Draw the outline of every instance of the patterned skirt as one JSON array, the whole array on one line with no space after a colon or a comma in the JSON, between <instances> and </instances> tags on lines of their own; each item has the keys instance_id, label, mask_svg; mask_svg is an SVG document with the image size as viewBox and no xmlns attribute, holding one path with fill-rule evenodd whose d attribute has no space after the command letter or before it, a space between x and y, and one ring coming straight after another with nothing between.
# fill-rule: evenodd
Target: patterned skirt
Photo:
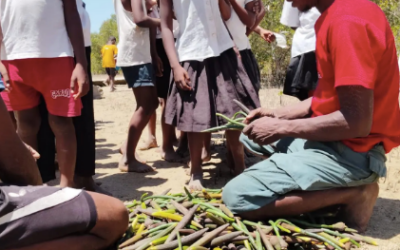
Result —
<instances>
[{"instance_id":1,"label":"patterned skirt","mask_svg":"<svg viewBox=\"0 0 400 250\"><path fill-rule=\"evenodd\" d=\"M209 58L202 61L187 61L180 63L187 71L191 80L192 91L183 91L177 88L175 84L170 84L169 95L167 99L166 112L166 123L176 126L180 130L186 132L198 132L213 127L222 125L227 122L216 115L216 113L220 113L228 117L232 117L237 112L241 110L233 101L233 98L241 102L251 110L260 107L260 102L257 93L242 64L233 49L229 49L217 57Z\"/></svg>"}]
</instances>

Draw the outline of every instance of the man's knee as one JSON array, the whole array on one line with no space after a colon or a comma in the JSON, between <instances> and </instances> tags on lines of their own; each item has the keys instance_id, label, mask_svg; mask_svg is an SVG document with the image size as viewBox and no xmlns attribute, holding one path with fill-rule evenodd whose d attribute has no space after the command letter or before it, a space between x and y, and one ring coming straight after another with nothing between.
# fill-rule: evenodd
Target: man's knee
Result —
<instances>
[{"instance_id":1,"label":"man's knee","mask_svg":"<svg viewBox=\"0 0 400 250\"><path fill-rule=\"evenodd\" d=\"M233 212L239 214L240 214L244 207L246 202L246 196L245 198L246 192L247 176L246 176L242 174L233 179L224 187L222 197L223 201L228 208Z\"/></svg>"},{"instance_id":2,"label":"man's knee","mask_svg":"<svg viewBox=\"0 0 400 250\"><path fill-rule=\"evenodd\" d=\"M112 197L89 192L94 200L97 212L97 220L96 225L92 231L92 233L104 239L108 244L112 244L124 234L128 226L129 218L128 212L122 202L117 199Z\"/></svg>"}]
</instances>

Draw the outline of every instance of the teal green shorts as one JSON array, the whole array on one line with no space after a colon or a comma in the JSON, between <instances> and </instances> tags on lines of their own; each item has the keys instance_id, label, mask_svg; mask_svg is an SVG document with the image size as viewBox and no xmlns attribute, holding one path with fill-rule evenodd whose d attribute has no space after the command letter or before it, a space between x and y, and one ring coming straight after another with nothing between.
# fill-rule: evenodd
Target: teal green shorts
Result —
<instances>
[{"instance_id":1,"label":"teal green shorts","mask_svg":"<svg viewBox=\"0 0 400 250\"><path fill-rule=\"evenodd\" d=\"M233 212L238 214L256 210L275 201L291 191L312 191L336 188L357 186L377 182L379 178L386 176L386 158L383 146L377 145L367 153L359 153L352 150L340 142L323 142L309 141L301 139L285 138L271 145L261 147L242 134L241 141L248 150L256 154L269 157L268 159L258 163L246 170L227 184L223 192L223 201Z\"/></svg>"}]
</instances>

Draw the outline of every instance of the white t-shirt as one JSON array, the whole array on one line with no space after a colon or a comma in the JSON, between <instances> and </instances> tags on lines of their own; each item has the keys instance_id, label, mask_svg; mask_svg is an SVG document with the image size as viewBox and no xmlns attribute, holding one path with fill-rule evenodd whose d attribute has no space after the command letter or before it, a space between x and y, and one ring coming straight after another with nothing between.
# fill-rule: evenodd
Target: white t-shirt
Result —
<instances>
[{"instance_id":1,"label":"white t-shirt","mask_svg":"<svg viewBox=\"0 0 400 250\"><path fill-rule=\"evenodd\" d=\"M282 14L280 22L288 27L297 28L293 37L291 53L292 58L315 50L316 44L316 38L314 26L320 15L320 13L315 7L306 12L301 12L296 8L292 7L292 3L285 1L283 7Z\"/></svg>"},{"instance_id":2,"label":"white t-shirt","mask_svg":"<svg viewBox=\"0 0 400 250\"><path fill-rule=\"evenodd\" d=\"M233 42L223 22L217 0L198 0L194 1L182 0L173 0L173 3L176 17L179 24L179 34L176 43L176 48L180 62L192 60L202 61L205 59L218 56L223 52L233 47Z\"/></svg>"},{"instance_id":3,"label":"white t-shirt","mask_svg":"<svg viewBox=\"0 0 400 250\"><path fill-rule=\"evenodd\" d=\"M76 0L77 4L78 11L81 19L83 30L84 39L85 47L90 47L91 45L91 31L90 33L91 26L89 14L83 6L83 4L82 0Z\"/></svg>"},{"instance_id":4,"label":"white t-shirt","mask_svg":"<svg viewBox=\"0 0 400 250\"><path fill-rule=\"evenodd\" d=\"M173 29L174 37L176 38L178 34L179 30L179 24L174 18L173 20ZM149 16L160 19L159 8L156 6L155 6ZM158 27L157 29L157 34L156 38L159 39L161 39L162 38L161 31Z\"/></svg>"},{"instance_id":5,"label":"white t-shirt","mask_svg":"<svg viewBox=\"0 0 400 250\"><path fill-rule=\"evenodd\" d=\"M232 10L231 17L227 22L226 20L226 24L230 32L237 47L240 51L251 48L250 47L250 43L248 38L246 34L246 25L241 21L239 17L235 11L232 6ZM249 3L255 1L253 0L236 0L239 4L241 7L245 8L245 5Z\"/></svg>"},{"instance_id":6,"label":"white t-shirt","mask_svg":"<svg viewBox=\"0 0 400 250\"><path fill-rule=\"evenodd\" d=\"M150 33L148 28L142 28L138 26L134 23L132 13L125 10L120 0L114 0L114 3L117 20L119 36L118 51L117 62L117 66L122 67L126 67L140 65L150 63L152 62L150 47L150 40L149 35ZM144 0L142 0L145 13L147 12L145 8L145 4Z\"/></svg>"},{"instance_id":7,"label":"white t-shirt","mask_svg":"<svg viewBox=\"0 0 400 250\"><path fill-rule=\"evenodd\" d=\"M73 51L66 28L63 9L63 4L61 0L0 0L0 7L1 25L3 33L3 42L1 46L1 60L10 60L34 58L46 58L69 57L73 57Z\"/></svg>"}]
</instances>

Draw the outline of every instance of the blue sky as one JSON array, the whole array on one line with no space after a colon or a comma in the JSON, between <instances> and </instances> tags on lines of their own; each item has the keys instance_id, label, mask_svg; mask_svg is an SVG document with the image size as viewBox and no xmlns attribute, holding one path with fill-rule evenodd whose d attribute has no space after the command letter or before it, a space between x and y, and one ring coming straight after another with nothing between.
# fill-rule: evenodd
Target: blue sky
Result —
<instances>
[{"instance_id":1,"label":"blue sky","mask_svg":"<svg viewBox=\"0 0 400 250\"><path fill-rule=\"evenodd\" d=\"M91 22L91 32L98 32L103 22L111 17L112 14L115 14L113 2L113 0L83 0L86 4L86 8L90 16Z\"/></svg>"}]
</instances>

